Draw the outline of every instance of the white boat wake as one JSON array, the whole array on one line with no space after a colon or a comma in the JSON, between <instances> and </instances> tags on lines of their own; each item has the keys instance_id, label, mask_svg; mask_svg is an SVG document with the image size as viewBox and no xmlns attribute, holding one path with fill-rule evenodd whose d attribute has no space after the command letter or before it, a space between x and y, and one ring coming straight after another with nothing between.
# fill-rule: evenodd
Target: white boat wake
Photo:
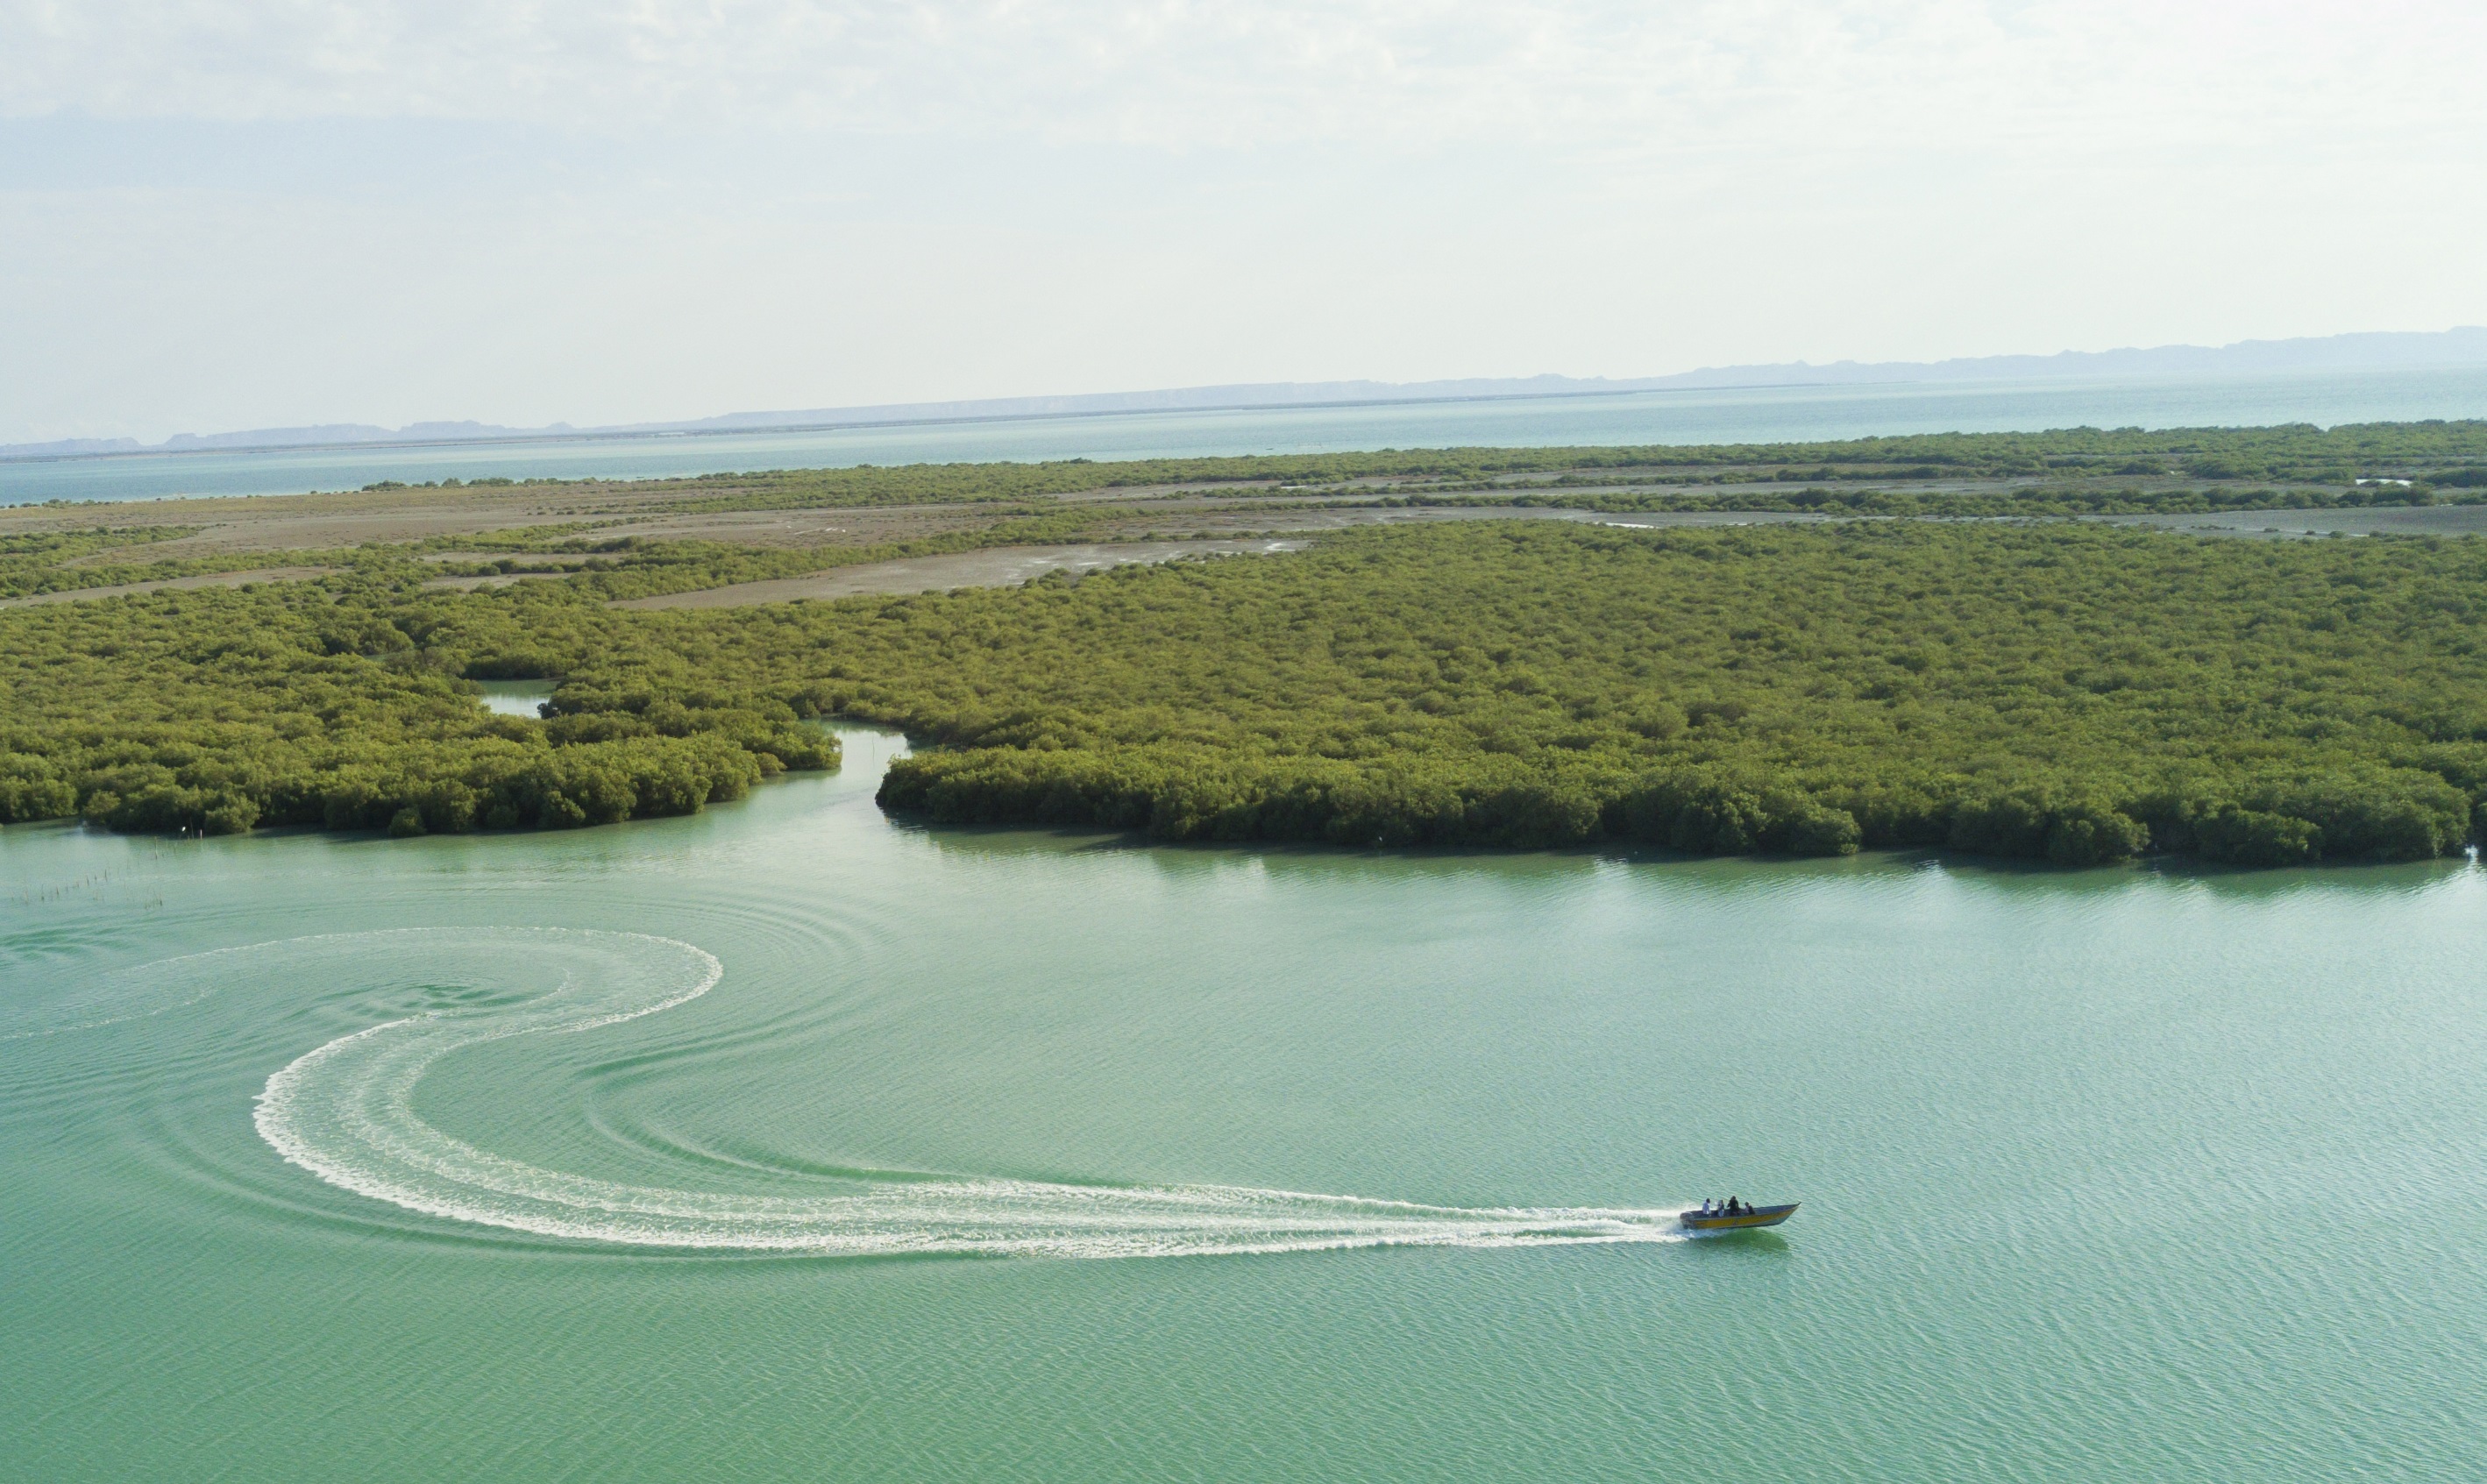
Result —
<instances>
[{"instance_id":1,"label":"white boat wake","mask_svg":"<svg viewBox=\"0 0 2487 1484\"><path fill-rule=\"evenodd\" d=\"M287 1160L335 1187L429 1216L545 1236L639 1246L842 1254L1036 1254L1088 1258L1271 1252L1384 1246L1502 1246L1681 1241L1672 1210L1459 1208L1227 1186L1128 1187L1003 1179L793 1176L804 1193L766 1195L653 1188L562 1173L495 1155L439 1131L414 1112L413 1091L427 1071L451 1051L521 1035L575 1033L654 1014L704 995L723 974L716 959L688 943L649 936L560 930L419 931L333 937L260 946L373 963L471 959L463 985L537 975L553 987L521 998L427 983L432 1007L327 1042L270 1076L254 1111L258 1133Z\"/></svg>"}]
</instances>

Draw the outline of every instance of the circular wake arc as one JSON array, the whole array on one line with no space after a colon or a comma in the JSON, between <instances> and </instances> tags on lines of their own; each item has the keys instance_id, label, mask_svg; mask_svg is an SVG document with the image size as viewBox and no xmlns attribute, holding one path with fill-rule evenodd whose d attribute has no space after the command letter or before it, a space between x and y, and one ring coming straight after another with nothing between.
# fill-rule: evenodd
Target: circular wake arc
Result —
<instances>
[{"instance_id":1,"label":"circular wake arc","mask_svg":"<svg viewBox=\"0 0 2487 1484\"><path fill-rule=\"evenodd\" d=\"M1087 1258L1269 1252L1401 1245L1492 1246L1679 1240L1671 1211L1579 1208L1460 1208L1226 1186L1131 1187L997 1179L818 1178L801 1194L767 1195L654 1188L567 1174L495 1155L436 1130L414 1112L412 1091L429 1068L460 1049L521 1035L573 1033L655 1014L705 994L723 977L718 960L686 942L634 934L508 929L362 934L265 945L369 961L483 956L478 973L529 968L552 986L529 997L462 996L327 1042L272 1074L256 1103L255 1126L281 1156L335 1187L425 1215L556 1238L656 1247L846 1254L1037 1254Z\"/></svg>"}]
</instances>

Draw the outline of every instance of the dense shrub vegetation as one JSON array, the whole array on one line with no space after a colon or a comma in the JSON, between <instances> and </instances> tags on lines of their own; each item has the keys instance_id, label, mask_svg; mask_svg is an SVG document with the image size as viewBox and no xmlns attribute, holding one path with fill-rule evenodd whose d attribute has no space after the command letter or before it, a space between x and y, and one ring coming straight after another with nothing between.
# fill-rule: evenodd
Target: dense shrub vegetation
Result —
<instances>
[{"instance_id":1,"label":"dense shrub vegetation","mask_svg":"<svg viewBox=\"0 0 2487 1484\"><path fill-rule=\"evenodd\" d=\"M1944 433L1826 442L1759 442L1626 447L1424 447L1420 450L1203 458L847 467L843 470L773 470L658 481L674 490L674 510L747 510L1022 502L1100 490L1269 481L1280 485L1333 485L1350 480L1422 480L1467 486L1522 474L1556 485L1653 482L1657 485L1744 485L1754 480L1828 485L1846 480L2027 480L2031 477L2112 477L2116 480L2239 480L2294 485L2347 485L2363 477L2399 477L2459 490L2487 487L2487 419L2458 423L2369 423L2330 428L2066 428L2046 433ZM514 480L442 480L414 490L509 489ZM518 484L595 488L601 480L519 480ZM394 479L365 490L408 490Z\"/></svg>"},{"instance_id":2,"label":"dense shrub vegetation","mask_svg":"<svg viewBox=\"0 0 2487 1484\"><path fill-rule=\"evenodd\" d=\"M2425 484L2387 484L2315 489L2242 485L2151 490L2131 486L2036 484L2021 487L1914 490L1875 487L1737 490L1715 491L1604 490L1575 492L1495 494L1417 492L1378 499L1374 503L1411 506L1498 505L1581 509L1619 514L1670 513L1716 510L1952 518L2038 518L2098 515L2243 514L2284 510L2332 510L2442 504L2487 504L2487 493L2473 490L2440 491Z\"/></svg>"},{"instance_id":3,"label":"dense shrub vegetation","mask_svg":"<svg viewBox=\"0 0 2487 1484\"><path fill-rule=\"evenodd\" d=\"M839 714L905 725L928 747L889 773L883 802L940 821L1096 826L1181 838L1525 847L1617 839L1697 852L1842 853L1863 847L1936 847L2080 864L2163 849L2245 864L2425 857L2458 850L2487 824L2487 541L2427 538L2251 543L2090 525L1899 522L1658 531L1497 520L1338 533L1302 555L1181 564L1000 590L706 611L616 611L611 598L758 574L794 558L693 546L621 547L601 570L475 594L423 588L437 567L371 551L328 580L132 598L0 612L0 823L78 814L115 828L233 830L272 823L419 831L594 823L694 809L781 769L829 766L835 742L802 719ZM560 678L550 719L489 717L461 678Z\"/></svg>"},{"instance_id":4,"label":"dense shrub vegetation","mask_svg":"<svg viewBox=\"0 0 2487 1484\"><path fill-rule=\"evenodd\" d=\"M1358 534L1287 562L1235 562L1033 590L921 601L897 611L815 618L846 662L819 705L901 720L948 744L897 767L883 798L947 820L1094 822L1188 837L1530 845L1623 837L1689 850L1833 853L1864 846L1935 846L2082 864L2158 847L2244 863L2433 856L2473 838L2487 791L2487 543L2242 543L2097 530L1851 525L1832 529L1634 534L1514 525Z\"/></svg>"},{"instance_id":5,"label":"dense shrub vegetation","mask_svg":"<svg viewBox=\"0 0 2487 1484\"><path fill-rule=\"evenodd\" d=\"M139 531L98 528L75 531L41 532L0 536L0 599L29 596L79 587L105 586L185 572L183 564L142 561L131 548L193 534L189 528L159 527ZM98 563L99 556L119 559Z\"/></svg>"},{"instance_id":6,"label":"dense shrub vegetation","mask_svg":"<svg viewBox=\"0 0 2487 1484\"><path fill-rule=\"evenodd\" d=\"M1433 482L1458 488L1514 476L1540 476L1555 485L1635 483L1685 486L1768 482L1833 486L1845 482L2098 479L2348 486L2360 478L2405 479L2462 490L2487 486L2487 421L2282 427L1929 434L1810 443L1447 449L1094 462L1083 460L784 470L678 479L677 510L703 511L1028 501L1098 490L1248 483L1323 486L1361 480ZM2412 497L2397 488L2370 491L2368 498L2394 501ZM1731 498L1742 507L1757 496L1741 492Z\"/></svg>"},{"instance_id":7,"label":"dense shrub vegetation","mask_svg":"<svg viewBox=\"0 0 2487 1484\"><path fill-rule=\"evenodd\" d=\"M797 725L785 705L724 690L680 689L646 714L606 719L585 714L551 723L488 714L460 682L428 661L383 602L366 592L338 602L321 586L295 583L59 605L9 614L0 630L0 824L78 813L116 829L227 833L269 824L415 832L588 824L693 811L709 800L734 798L776 770L834 765L835 739Z\"/></svg>"}]
</instances>

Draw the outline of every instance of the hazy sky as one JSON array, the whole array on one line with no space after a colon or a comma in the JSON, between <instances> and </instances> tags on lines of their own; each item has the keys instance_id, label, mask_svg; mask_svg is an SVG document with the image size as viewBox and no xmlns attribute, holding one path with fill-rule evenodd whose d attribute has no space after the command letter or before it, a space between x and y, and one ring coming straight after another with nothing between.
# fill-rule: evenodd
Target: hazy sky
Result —
<instances>
[{"instance_id":1,"label":"hazy sky","mask_svg":"<svg viewBox=\"0 0 2487 1484\"><path fill-rule=\"evenodd\" d=\"M0 0L0 441L345 421L605 422L876 402L1263 380L1560 374L1631 376L1765 359L1903 359L2448 325L2487 320L2487 9L2473 0L1880 0L1100 3L918 0Z\"/></svg>"}]
</instances>

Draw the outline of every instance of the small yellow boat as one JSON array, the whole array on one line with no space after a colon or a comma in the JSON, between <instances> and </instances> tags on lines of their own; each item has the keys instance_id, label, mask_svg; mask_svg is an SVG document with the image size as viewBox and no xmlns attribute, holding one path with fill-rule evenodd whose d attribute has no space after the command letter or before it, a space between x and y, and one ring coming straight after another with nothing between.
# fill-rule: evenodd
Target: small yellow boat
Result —
<instances>
[{"instance_id":1,"label":"small yellow boat","mask_svg":"<svg viewBox=\"0 0 2487 1484\"><path fill-rule=\"evenodd\" d=\"M1800 1203L1793 1202L1779 1205L1754 1206L1740 1204L1734 1211L1715 1206L1685 1210L1679 1214L1679 1221L1688 1230L1697 1232L1727 1232L1774 1226L1788 1220Z\"/></svg>"}]
</instances>

